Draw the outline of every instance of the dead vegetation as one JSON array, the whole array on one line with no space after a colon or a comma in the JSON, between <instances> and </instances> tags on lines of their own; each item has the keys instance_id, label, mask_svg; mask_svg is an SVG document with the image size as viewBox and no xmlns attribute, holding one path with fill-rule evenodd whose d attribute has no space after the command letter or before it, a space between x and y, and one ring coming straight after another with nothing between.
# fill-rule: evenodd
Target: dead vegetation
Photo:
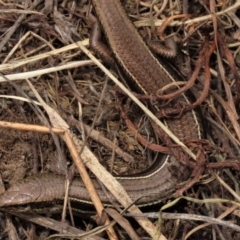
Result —
<instances>
[{"instance_id":1,"label":"dead vegetation","mask_svg":"<svg viewBox=\"0 0 240 240\"><path fill-rule=\"evenodd\" d=\"M119 194L121 206L127 208L131 201L117 182L107 174L105 168L115 175L131 174L143 171L151 164L152 151L138 142L134 132L122 117L118 88L122 86L117 81L118 73L105 68L89 52L88 43L90 24L86 17L90 5L89 1L7 1L0 1L0 85L0 161L1 178L7 187L28 176L41 172L69 173L74 162L87 185L99 216L96 222L105 222L107 214L110 219L98 227L94 220L82 220L78 217L69 225L63 222L65 214L55 214L48 216L29 212L27 206L22 214L2 208L0 224L0 236L4 239L45 239L50 236L57 238L69 238L81 234L77 227L92 233L87 239L114 238L114 230L120 239L140 239L154 236L155 231L162 234L160 239L239 239L240 234L239 219L239 175L240 167L239 156L240 150L239 105L240 101L239 54L240 3L236 1L136 1L130 0L122 1L127 12L145 40L152 37L153 31L160 39L174 32L179 39L179 58L174 60L174 64L189 81L185 84L178 83L185 90L193 85L192 90L197 99L193 104L185 108L184 112L197 106L201 109L206 137L203 141L190 143L186 152L191 155L186 159L185 164L192 172L188 184L178 191L178 198L150 208L142 209L145 218L139 218L137 223L128 216L128 223L117 213L108 208L102 215L102 205L95 194L83 163L94 173L115 196ZM150 145L154 139L149 122L147 109L141 110L137 105L125 97L124 106L127 116ZM183 109L169 109L168 114L179 115ZM140 210L133 206L129 213L139 216ZM190 149L202 149L197 156ZM109 228L107 237L105 230L111 221L113 228ZM159 89L159 99L164 98ZM149 212L157 213L153 217ZM79 149L84 145L84 150ZM112 219L116 220L115 226Z\"/></svg>"}]
</instances>

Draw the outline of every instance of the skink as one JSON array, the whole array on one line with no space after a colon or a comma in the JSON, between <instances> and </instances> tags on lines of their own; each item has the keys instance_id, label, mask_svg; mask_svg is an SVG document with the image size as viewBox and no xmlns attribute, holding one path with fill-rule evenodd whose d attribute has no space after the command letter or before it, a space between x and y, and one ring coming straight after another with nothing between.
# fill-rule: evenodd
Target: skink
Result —
<instances>
[{"instance_id":1,"label":"skink","mask_svg":"<svg viewBox=\"0 0 240 240\"><path fill-rule=\"evenodd\" d=\"M95 11L104 31L110 47L117 62L128 76L129 85L133 84L139 92L148 95L155 95L157 90L182 78L170 66L160 59L156 59L136 30L128 18L119 0L92 0ZM178 161L172 156L168 155L164 155L160 160L156 161L152 167L139 176L117 178L121 183L129 194L133 201L144 195L137 204L141 206L156 203L161 201L165 198L169 197L175 192L178 187L179 181L182 181L186 168L180 165ZM0 196L0 206L6 206L24 204L32 202L37 202L52 201L56 199L62 199L65 193L64 182L64 176L52 174L41 174L21 181L13 186L6 192ZM166 124L171 130L181 141L185 142L201 138L201 125L198 120L197 114L194 110L182 114L180 118L165 119ZM87 192L80 180L75 179L72 184L70 189L69 196L74 200L82 202L91 203ZM104 204L108 204L109 200L102 190L97 181L93 180L99 195ZM178 102L188 102L187 97L183 94L171 102L171 107ZM160 109L160 105L154 105L156 111ZM114 201L113 197L110 195L111 200Z\"/></svg>"}]
</instances>

